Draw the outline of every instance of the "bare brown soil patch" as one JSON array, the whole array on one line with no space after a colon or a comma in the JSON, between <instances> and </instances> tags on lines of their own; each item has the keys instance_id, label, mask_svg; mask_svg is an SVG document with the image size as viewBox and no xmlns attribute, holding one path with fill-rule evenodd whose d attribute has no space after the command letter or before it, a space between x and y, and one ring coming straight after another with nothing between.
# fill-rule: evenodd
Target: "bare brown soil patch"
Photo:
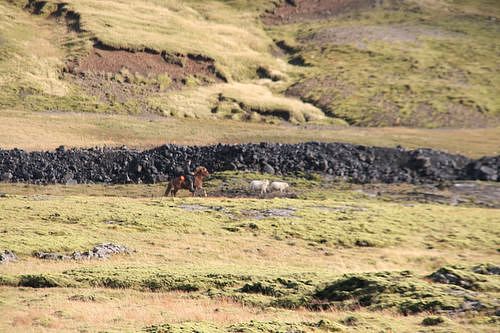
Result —
<instances>
[{"instance_id":1,"label":"bare brown soil patch","mask_svg":"<svg viewBox=\"0 0 500 333\"><path fill-rule=\"evenodd\" d=\"M286 0L276 7L273 12L267 14L262 17L265 24L281 24L294 23L308 20L323 19L355 11L370 9L382 4L384 2L380 0Z\"/></svg>"},{"instance_id":2,"label":"bare brown soil patch","mask_svg":"<svg viewBox=\"0 0 500 333\"><path fill-rule=\"evenodd\" d=\"M190 55L161 53L149 50L141 51L132 51L117 49L101 45L96 45L88 56L81 60L77 63L72 65L72 71L79 73L85 72L104 73L118 73L124 69L126 69L133 74L137 73L147 77L155 76L167 73L174 82L182 79L189 75L203 75L210 77L216 78L216 72L214 64L214 60L206 57Z\"/></svg>"},{"instance_id":3,"label":"bare brown soil patch","mask_svg":"<svg viewBox=\"0 0 500 333\"><path fill-rule=\"evenodd\" d=\"M131 100L140 101L149 95L163 91L180 89L187 85L204 85L223 81L216 69L213 59L199 55L172 54L165 52L157 52L153 50L133 51L113 48L97 43L87 56L68 64L67 71L71 80L76 83L91 95L99 97L102 101L114 103L121 103ZM146 104L142 103L142 107L147 108Z\"/></svg>"}]
</instances>

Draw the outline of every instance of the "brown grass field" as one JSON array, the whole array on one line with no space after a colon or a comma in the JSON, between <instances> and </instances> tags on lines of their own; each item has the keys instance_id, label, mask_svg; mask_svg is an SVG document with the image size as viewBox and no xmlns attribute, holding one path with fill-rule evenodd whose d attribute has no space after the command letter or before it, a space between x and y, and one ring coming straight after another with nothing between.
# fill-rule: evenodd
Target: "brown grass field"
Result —
<instances>
[{"instance_id":1,"label":"brown grass field","mask_svg":"<svg viewBox=\"0 0 500 333\"><path fill-rule=\"evenodd\" d=\"M381 128L338 127L330 125L304 125L247 123L229 120L205 120L169 118L152 115L137 116L125 115L111 115L80 113L36 113L4 110L0 112L0 147L4 149L15 148L30 150L52 150L63 144L68 147L115 146L126 145L130 147L145 149L168 143L188 145L206 145L220 143L229 143L260 142L264 141L290 143L307 141L344 142L367 145L394 147L400 145L409 148L428 147L473 157L500 154L500 128L460 129L418 129L401 127Z\"/></svg>"}]
</instances>

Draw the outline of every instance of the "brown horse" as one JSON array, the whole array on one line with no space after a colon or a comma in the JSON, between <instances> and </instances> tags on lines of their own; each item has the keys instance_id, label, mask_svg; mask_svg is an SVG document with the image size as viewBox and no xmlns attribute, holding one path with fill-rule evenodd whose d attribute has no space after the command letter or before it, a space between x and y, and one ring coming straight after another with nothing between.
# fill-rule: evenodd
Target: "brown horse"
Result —
<instances>
[{"instance_id":1,"label":"brown horse","mask_svg":"<svg viewBox=\"0 0 500 333\"><path fill-rule=\"evenodd\" d=\"M181 189L189 190L188 183L185 176L178 176L170 180L169 180L164 196L169 196L171 193L174 198L176 196L177 192ZM200 166L195 169L194 174L194 182L193 186L195 190L192 194L193 197L198 191L203 190L204 196L208 195L203 187L203 179L209 175L208 171L204 166Z\"/></svg>"}]
</instances>

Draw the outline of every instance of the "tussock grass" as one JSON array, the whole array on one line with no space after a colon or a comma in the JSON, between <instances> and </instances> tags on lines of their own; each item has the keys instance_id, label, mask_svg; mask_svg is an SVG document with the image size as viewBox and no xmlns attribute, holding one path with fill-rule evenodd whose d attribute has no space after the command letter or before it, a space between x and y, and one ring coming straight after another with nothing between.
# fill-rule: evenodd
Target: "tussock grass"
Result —
<instances>
[{"instance_id":1,"label":"tussock grass","mask_svg":"<svg viewBox=\"0 0 500 333\"><path fill-rule=\"evenodd\" d=\"M252 111L256 112L261 115L273 115L279 118L284 118L290 121L298 123L316 121L325 119L323 112L310 104L306 104L298 100L292 100L287 98L275 96L267 89L261 86L245 84L235 84L226 86L222 90L223 97L242 103Z\"/></svg>"},{"instance_id":2,"label":"tussock grass","mask_svg":"<svg viewBox=\"0 0 500 333\"><path fill-rule=\"evenodd\" d=\"M33 16L26 12L3 1L0 5L0 30L2 34L2 41L0 45L0 110L11 107L25 108L31 110L68 110L99 111L99 102L91 96L87 96L77 87L61 79L62 69L65 65L65 61L79 55L84 54L90 45L90 41L73 33L67 33L66 28L40 17Z\"/></svg>"},{"instance_id":3,"label":"tussock grass","mask_svg":"<svg viewBox=\"0 0 500 333\"><path fill-rule=\"evenodd\" d=\"M256 120L267 119L279 122L284 119L293 123L316 122L325 120L325 116L320 109L296 99L274 95L269 88L263 85L253 84L233 83L231 84L220 84L207 87L199 87L185 90L177 94L172 94L150 98L152 105L156 105L161 113L181 117L191 117L200 119L209 118L227 118L235 120Z\"/></svg>"}]
</instances>

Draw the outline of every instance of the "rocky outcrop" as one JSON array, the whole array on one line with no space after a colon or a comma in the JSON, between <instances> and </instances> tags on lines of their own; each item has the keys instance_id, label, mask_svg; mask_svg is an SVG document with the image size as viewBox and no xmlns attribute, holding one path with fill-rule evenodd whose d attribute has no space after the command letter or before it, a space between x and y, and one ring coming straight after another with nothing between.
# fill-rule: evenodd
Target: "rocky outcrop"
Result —
<instances>
[{"instance_id":1,"label":"rocky outcrop","mask_svg":"<svg viewBox=\"0 0 500 333\"><path fill-rule=\"evenodd\" d=\"M12 251L6 250L4 252L0 252L0 264L2 264L15 261L17 260L17 257Z\"/></svg>"},{"instance_id":2,"label":"rocky outcrop","mask_svg":"<svg viewBox=\"0 0 500 333\"><path fill-rule=\"evenodd\" d=\"M51 260L81 260L102 259L106 259L112 255L117 254L123 253L128 254L131 252L127 247L120 245L109 243L104 243L102 244L96 245L93 249L83 252L76 251L71 254L51 253L41 252L37 252L33 255L38 259Z\"/></svg>"},{"instance_id":3,"label":"rocky outcrop","mask_svg":"<svg viewBox=\"0 0 500 333\"><path fill-rule=\"evenodd\" d=\"M402 148L386 148L337 143L310 142L297 144L274 144L270 143L202 146L187 146L167 145L144 151L133 150L125 147L115 148L66 149L62 146L54 151L46 152L27 152L18 149L8 150L0 150L0 180L11 182L27 182L39 184L58 183L68 184L79 183L153 183L166 180L178 167L183 165L190 158L194 165L203 165L211 172L233 170L269 172L279 174L301 174L315 172L327 174L340 179L358 183L380 182L385 183L424 183L454 180L479 180L500 181L500 156L472 160L466 157L428 149L406 150Z\"/></svg>"}]
</instances>

